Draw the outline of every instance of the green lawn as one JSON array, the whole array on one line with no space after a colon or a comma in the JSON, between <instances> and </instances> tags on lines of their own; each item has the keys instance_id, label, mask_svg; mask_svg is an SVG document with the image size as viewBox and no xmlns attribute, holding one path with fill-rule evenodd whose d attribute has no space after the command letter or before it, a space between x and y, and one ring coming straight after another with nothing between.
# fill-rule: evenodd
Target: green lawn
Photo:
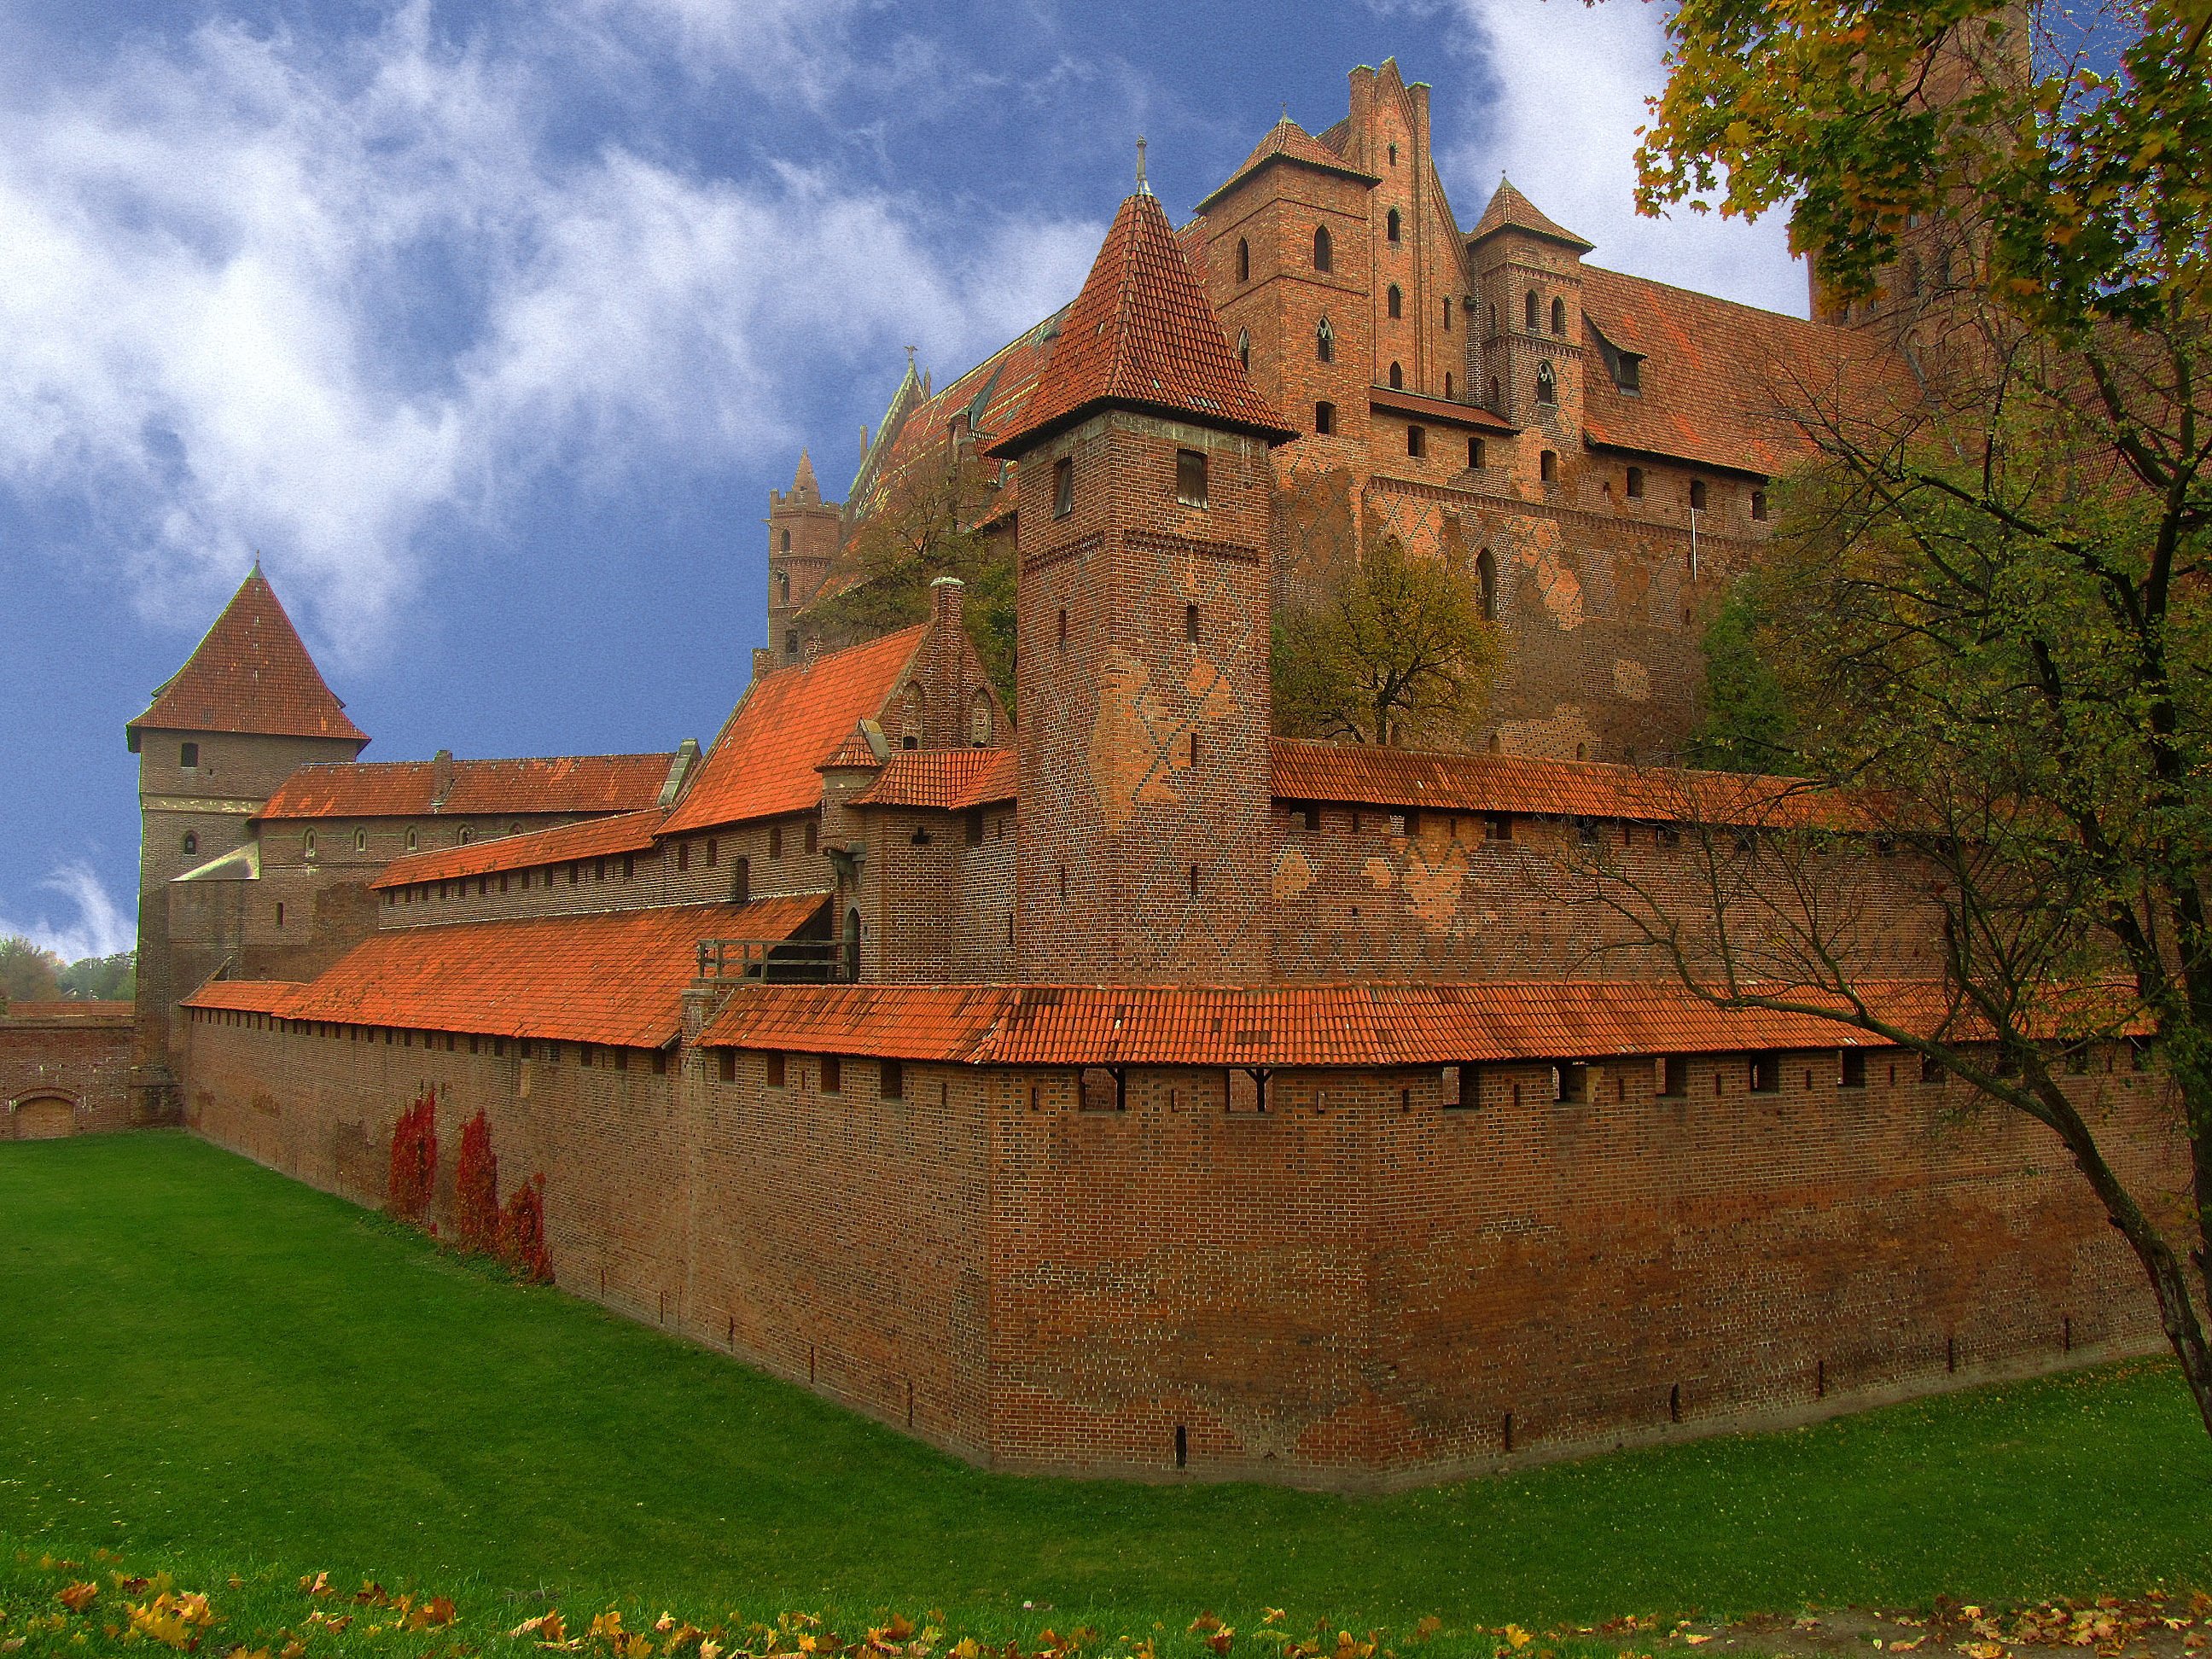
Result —
<instances>
[{"instance_id":1,"label":"green lawn","mask_svg":"<svg viewBox=\"0 0 2212 1659\"><path fill-rule=\"evenodd\" d=\"M0 1146L0 1526L20 1596L41 1594L23 1557L116 1549L136 1571L246 1574L252 1595L320 1568L349 1586L368 1575L511 1606L529 1591L706 1613L944 1608L961 1628L1001 1632L1081 1616L1108 1630L1182 1629L1206 1607L1247 1626L1263 1604L1386 1633L1433 1613L1447 1624L1591 1622L1628 1611L1735 1613L1807 1603L1923 1603L1941 1592L1977 1601L2212 1582L2212 1453L2166 1365L2146 1362L1887 1409L1790 1433L1703 1442L1370 1500L1241 1486L1073 1483L981 1474L790 1388L559 1294L506 1284L368 1214L177 1133Z\"/></svg>"}]
</instances>

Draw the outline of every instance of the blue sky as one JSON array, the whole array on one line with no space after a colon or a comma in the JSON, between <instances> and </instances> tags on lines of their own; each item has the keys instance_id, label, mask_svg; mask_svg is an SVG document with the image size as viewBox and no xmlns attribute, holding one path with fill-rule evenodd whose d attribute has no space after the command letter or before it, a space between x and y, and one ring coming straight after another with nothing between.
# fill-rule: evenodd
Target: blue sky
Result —
<instances>
[{"instance_id":1,"label":"blue sky","mask_svg":"<svg viewBox=\"0 0 2212 1659\"><path fill-rule=\"evenodd\" d=\"M913 345L941 381L1073 295L1147 136L1153 185L1178 220L1241 159L1283 107L1313 131L1343 115L1348 68L1395 55L1407 77L1432 82L1438 164L1464 222L1505 170L1548 213L1598 243L1597 262L1802 314L1803 283L1776 224L1637 221L1629 200L1634 131L1662 76L1663 9L1644 0L1276 0L1094 5L1067 0L530 0L125 4L0 0L0 932L27 931L69 957L128 945L138 829L123 726L185 655L257 553L378 758L647 750L714 734L764 635L765 498L810 445L826 490L840 493Z\"/></svg>"}]
</instances>

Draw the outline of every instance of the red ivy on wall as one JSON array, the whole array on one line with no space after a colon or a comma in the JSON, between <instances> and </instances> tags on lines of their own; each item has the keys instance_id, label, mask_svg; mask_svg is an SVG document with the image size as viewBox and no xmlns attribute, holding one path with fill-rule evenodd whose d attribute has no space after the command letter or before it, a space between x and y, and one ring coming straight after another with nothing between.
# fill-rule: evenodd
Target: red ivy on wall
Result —
<instances>
[{"instance_id":1,"label":"red ivy on wall","mask_svg":"<svg viewBox=\"0 0 2212 1659\"><path fill-rule=\"evenodd\" d=\"M544 1240L543 1200L545 1182L542 1173L520 1186L509 1198L499 1222L498 1252L500 1258L520 1276L531 1282L550 1282L553 1273Z\"/></svg>"},{"instance_id":2,"label":"red ivy on wall","mask_svg":"<svg viewBox=\"0 0 2212 1659\"><path fill-rule=\"evenodd\" d=\"M463 1127L457 1166L455 1196L455 1232L461 1249L490 1255L498 1250L501 1218L498 1192L497 1158L492 1149L490 1133L485 1113L481 1109Z\"/></svg>"},{"instance_id":3,"label":"red ivy on wall","mask_svg":"<svg viewBox=\"0 0 2212 1659\"><path fill-rule=\"evenodd\" d=\"M393 1128L389 1172L388 1209L395 1218L420 1224L427 1221L434 1189L438 1153L434 1088L427 1086L413 1104L401 1114Z\"/></svg>"}]
</instances>

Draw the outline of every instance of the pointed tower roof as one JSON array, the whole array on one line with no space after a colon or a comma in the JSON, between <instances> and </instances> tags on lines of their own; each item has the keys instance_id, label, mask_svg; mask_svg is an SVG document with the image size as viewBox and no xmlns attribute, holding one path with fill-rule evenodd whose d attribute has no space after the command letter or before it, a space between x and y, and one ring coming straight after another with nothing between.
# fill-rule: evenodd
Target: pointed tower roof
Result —
<instances>
[{"instance_id":1,"label":"pointed tower roof","mask_svg":"<svg viewBox=\"0 0 2212 1659\"><path fill-rule=\"evenodd\" d=\"M1536 208L1504 177L1468 239L1469 246L1499 230L1511 228L1561 243L1585 253L1592 250L1595 245L1557 224Z\"/></svg>"},{"instance_id":2,"label":"pointed tower roof","mask_svg":"<svg viewBox=\"0 0 2212 1659\"><path fill-rule=\"evenodd\" d=\"M811 502L820 501L819 488L808 451L804 449L795 473L792 494L804 501Z\"/></svg>"},{"instance_id":3,"label":"pointed tower roof","mask_svg":"<svg viewBox=\"0 0 2212 1659\"><path fill-rule=\"evenodd\" d=\"M1350 166L1342 155L1323 145L1285 114L1225 182L1198 204L1198 211L1203 213L1230 190L1261 168L1278 162L1293 163L1372 185L1380 182L1376 176Z\"/></svg>"},{"instance_id":4,"label":"pointed tower roof","mask_svg":"<svg viewBox=\"0 0 2212 1659\"><path fill-rule=\"evenodd\" d=\"M1175 417L1283 442L1297 435L1255 389L1206 299L1158 198L1142 188L1123 202L1018 424L986 453L996 457L1012 456L1105 407L1116 406Z\"/></svg>"},{"instance_id":5,"label":"pointed tower roof","mask_svg":"<svg viewBox=\"0 0 2212 1659\"><path fill-rule=\"evenodd\" d=\"M257 562L182 668L155 691L149 707L125 727L129 748L137 752L141 729L330 738L364 745L370 740L343 713L343 704L330 690Z\"/></svg>"}]
</instances>

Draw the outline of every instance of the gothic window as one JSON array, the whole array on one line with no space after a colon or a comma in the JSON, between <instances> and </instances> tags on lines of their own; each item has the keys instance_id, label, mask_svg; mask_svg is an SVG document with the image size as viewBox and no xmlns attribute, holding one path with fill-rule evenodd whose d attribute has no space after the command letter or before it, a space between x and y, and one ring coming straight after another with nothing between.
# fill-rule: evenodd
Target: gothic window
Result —
<instances>
[{"instance_id":1,"label":"gothic window","mask_svg":"<svg viewBox=\"0 0 2212 1659\"><path fill-rule=\"evenodd\" d=\"M1398 146L1394 143L1388 145L1388 152L1389 165L1395 168L1398 163Z\"/></svg>"},{"instance_id":2,"label":"gothic window","mask_svg":"<svg viewBox=\"0 0 2212 1659\"><path fill-rule=\"evenodd\" d=\"M1642 499L1644 493L1644 483L1643 468L1631 465L1626 471L1626 496L1631 499Z\"/></svg>"},{"instance_id":3,"label":"gothic window","mask_svg":"<svg viewBox=\"0 0 2212 1659\"><path fill-rule=\"evenodd\" d=\"M1485 548L1479 552L1476 565L1481 615L1484 620L1495 622L1498 614L1497 570L1495 560L1490 550Z\"/></svg>"},{"instance_id":4,"label":"gothic window","mask_svg":"<svg viewBox=\"0 0 2212 1659\"><path fill-rule=\"evenodd\" d=\"M1407 438L1408 456L1418 459L1425 456L1425 428L1417 424L1408 426Z\"/></svg>"},{"instance_id":5,"label":"gothic window","mask_svg":"<svg viewBox=\"0 0 2212 1659\"><path fill-rule=\"evenodd\" d=\"M1335 407L1333 403L1322 401L1316 403L1315 410L1314 429L1317 434L1326 435L1333 434L1335 428Z\"/></svg>"},{"instance_id":6,"label":"gothic window","mask_svg":"<svg viewBox=\"0 0 2212 1659\"><path fill-rule=\"evenodd\" d=\"M472 842L473 832L470 826L462 825L457 832L457 844L465 846Z\"/></svg>"},{"instance_id":7,"label":"gothic window","mask_svg":"<svg viewBox=\"0 0 2212 1659\"><path fill-rule=\"evenodd\" d=\"M1323 362L1334 362L1334 332L1328 319L1324 316L1320 321L1316 329L1316 342L1317 361Z\"/></svg>"},{"instance_id":8,"label":"gothic window","mask_svg":"<svg viewBox=\"0 0 2212 1659\"><path fill-rule=\"evenodd\" d=\"M1404 382L1402 368L1400 363L1394 362L1390 366L1388 377L1389 385L1391 389L1402 389Z\"/></svg>"},{"instance_id":9,"label":"gothic window","mask_svg":"<svg viewBox=\"0 0 2212 1659\"><path fill-rule=\"evenodd\" d=\"M1316 271L1327 272L1333 269L1333 244L1331 236L1326 226L1316 227L1314 234L1313 262Z\"/></svg>"},{"instance_id":10,"label":"gothic window","mask_svg":"<svg viewBox=\"0 0 2212 1659\"><path fill-rule=\"evenodd\" d=\"M1177 450L1176 467L1176 493L1178 502L1186 507L1204 507L1208 504L1207 456L1203 451Z\"/></svg>"},{"instance_id":11,"label":"gothic window","mask_svg":"<svg viewBox=\"0 0 2212 1659\"><path fill-rule=\"evenodd\" d=\"M1241 283L1249 281L1250 276L1250 253L1249 240L1241 238L1237 245L1237 280Z\"/></svg>"},{"instance_id":12,"label":"gothic window","mask_svg":"<svg viewBox=\"0 0 2212 1659\"><path fill-rule=\"evenodd\" d=\"M1388 315L1394 319L1402 318L1403 295L1401 288L1396 284L1391 284L1388 289L1387 301Z\"/></svg>"},{"instance_id":13,"label":"gothic window","mask_svg":"<svg viewBox=\"0 0 2212 1659\"><path fill-rule=\"evenodd\" d=\"M785 528L780 532L780 550L787 554L792 550L792 538L790 529Z\"/></svg>"},{"instance_id":14,"label":"gothic window","mask_svg":"<svg viewBox=\"0 0 2212 1659\"><path fill-rule=\"evenodd\" d=\"M1444 396L1447 401L1453 400L1455 389L1454 377L1450 371L1446 371L1444 378Z\"/></svg>"},{"instance_id":15,"label":"gothic window","mask_svg":"<svg viewBox=\"0 0 2212 1659\"><path fill-rule=\"evenodd\" d=\"M303 842L303 850L306 856L313 859L317 854L317 833L313 828L304 832Z\"/></svg>"},{"instance_id":16,"label":"gothic window","mask_svg":"<svg viewBox=\"0 0 2212 1659\"><path fill-rule=\"evenodd\" d=\"M1443 301L1443 327L1444 331L1450 331L1452 325L1453 303L1450 296L1445 296Z\"/></svg>"},{"instance_id":17,"label":"gothic window","mask_svg":"<svg viewBox=\"0 0 2212 1659\"><path fill-rule=\"evenodd\" d=\"M1538 403L1550 404L1557 403L1557 384L1555 373L1548 361L1539 364L1536 371L1534 396Z\"/></svg>"},{"instance_id":18,"label":"gothic window","mask_svg":"<svg viewBox=\"0 0 2212 1659\"><path fill-rule=\"evenodd\" d=\"M1502 387L1498 378L1492 376L1490 384L1489 406L1494 410L1502 410Z\"/></svg>"},{"instance_id":19,"label":"gothic window","mask_svg":"<svg viewBox=\"0 0 2212 1659\"><path fill-rule=\"evenodd\" d=\"M1072 515L1074 503L1073 494L1073 464L1071 458L1062 458L1054 462L1053 471L1054 493L1054 514L1056 519Z\"/></svg>"},{"instance_id":20,"label":"gothic window","mask_svg":"<svg viewBox=\"0 0 2212 1659\"><path fill-rule=\"evenodd\" d=\"M186 855L196 855L198 849L198 842L196 832L187 831L183 836L181 844L182 853Z\"/></svg>"},{"instance_id":21,"label":"gothic window","mask_svg":"<svg viewBox=\"0 0 2212 1659\"><path fill-rule=\"evenodd\" d=\"M1249 370L1250 359L1250 344L1249 331L1240 330L1237 343L1237 349L1241 366Z\"/></svg>"},{"instance_id":22,"label":"gothic window","mask_svg":"<svg viewBox=\"0 0 2212 1659\"><path fill-rule=\"evenodd\" d=\"M1399 243L1401 239L1401 223L1400 211L1394 207L1386 214L1386 239L1392 243Z\"/></svg>"},{"instance_id":23,"label":"gothic window","mask_svg":"<svg viewBox=\"0 0 2212 1659\"><path fill-rule=\"evenodd\" d=\"M1533 289L1527 292L1524 303L1524 324L1527 330L1533 331L1539 329L1540 298L1536 292Z\"/></svg>"},{"instance_id":24,"label":"gothic window","mask_svg":"<svg viewBox=\"0 0 2212 1659\"><path fill-rule=\"evenodd\" d=\"M1556 336L1564 336L1566 332L1566 310L1564 299L1556 297L1552 301L1551 312L1551 332Z\"/></svg>"},{"instance_id":25,"label":"gothic window","mask_svg":"<svg viewBox=\"0 0 2212 1659\"><path fill-rule=\"evenodd\" d=\"M410 827L405 831L404 841L405 850L411 853L419 849L419 832L415 827Z\"/></svg>"}]
</instances>

